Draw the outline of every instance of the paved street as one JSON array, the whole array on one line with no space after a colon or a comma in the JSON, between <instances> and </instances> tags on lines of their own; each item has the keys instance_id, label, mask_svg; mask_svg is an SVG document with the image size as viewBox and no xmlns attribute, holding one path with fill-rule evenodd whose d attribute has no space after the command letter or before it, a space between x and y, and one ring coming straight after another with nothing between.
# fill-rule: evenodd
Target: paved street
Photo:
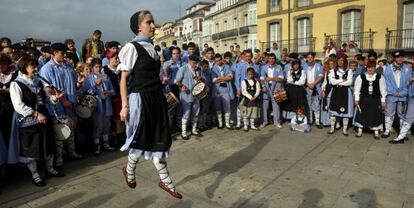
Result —
<instances>
[{"instance_id":1,"label":"paved street","mask_svg":"<svg viewBox=\"0 0 414 208\"><path fill-rule=\"evenodd\" d=\"M174 143L168 165L172 176L184 198L180 201L171 197L165 192L158 188L159 177L152 163L148 161L141 161L137 169L137 188L133 191L126 186L121 172L126 160L125 154L120 152L106 153L99 158L93 157L80 161L71 161L65 168L68 177L49 180L47 188L35 188L30 182L28 173L11 182L1 188L0 207L44 208L51 207L83 207L87 208L102 207L157 207L173 207L178 208L201 207L252 207L311 208L315 207L360 208L376 207L381 208L414 208L414 183L413 148L412 139L404 145L390 145L387 140L375 141L371 135L366 134L361 138L356 138L352 132L347 138L338 132L334 135L325 134L329 129L315 129L309 134L290 132L286 126L280 131L269 126L260 132L245 133L241 131L218 130L214 129L204 133L204 137L184 142L180 139Z\"/></svg>"}]
</instances>

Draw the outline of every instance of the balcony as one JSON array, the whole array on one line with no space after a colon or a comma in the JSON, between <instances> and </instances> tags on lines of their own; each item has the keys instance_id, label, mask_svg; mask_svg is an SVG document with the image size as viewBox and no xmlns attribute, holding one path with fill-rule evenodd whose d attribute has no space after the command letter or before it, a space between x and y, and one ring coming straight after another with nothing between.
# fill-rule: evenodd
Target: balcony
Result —
<instances>
[{"instance_id":1,"label":"balcony","mask_svg":"<svg viewBox=\"0 0 414 208\"><path fill-rule=\"evenodd\" d=\"M238 34L238 29L230 29L232 30L223 31L225 32L216 33L212 35L212 40L219 40L227 38L232 37L238 36L239 32Z\"/></svg>"},{"instance_id":2,"label":"balcony","mask_svg":"<svg viewBox=\"0 0 414 208\"><path fill-rule=\"evenodd\" d=\"M290 53L295 52L301 54L307 53L307 52L311 51L315 51L315 42L316 38L314 37L310 37L306 38L299 38L287 40L274 41L268 42L261 42L260 44L261 50L264 51L268 48L272 48L273 43L278 43L278 47L281 51L282 48L287 48L289 52Z\"/></svg>"},{"instance_id":3,"label":"balcony","mask_svg":"<svg viewBox=\"0 0 414 208\"><path fill-rule=\"evenodd\" d=\"M348 44L352 42L356 44L356 48L357 48L362 51L367 51L373 48L373 37L375 33L370 28L368 32L348 33L341 34L327 35L325 33L325 46L328 44L329 40L333 40L335 44L336 48L341 48L341 47L343 43L347 43Z\"/></svg>"},{"instance_id":4,"label":"balcony","mask_svg":"<svg viewBox=\"0 0 414 208\"><path fill-rule=\"evenodd\" d=\"M239 29L239 35L246 35L254 33L258 32L257 31L257 26L255 25L251 25L247 26L241 27Z\"/></svg>"},{"instance_id":5,"label":"balcony","mask_svg":"<svg viewBox=\"0 0 414 208\"><path fill-rule=\"evenodd\" d=\"M410 52L414 52L414 28L412 29L391 30L390 29L389 31L387 27L386 34L386 52L402 49Z\"/></svg>"}]
</instances>

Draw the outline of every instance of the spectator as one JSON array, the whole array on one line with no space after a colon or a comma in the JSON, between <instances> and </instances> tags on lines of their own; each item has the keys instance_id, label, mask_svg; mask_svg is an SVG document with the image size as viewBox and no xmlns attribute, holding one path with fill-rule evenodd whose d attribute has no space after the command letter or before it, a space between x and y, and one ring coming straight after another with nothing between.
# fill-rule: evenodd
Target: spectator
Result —
<instances>
[{"instance_id":1,"label":"spectator","mask_svg":"<svg viewBox=\"0 0 414 208\"><path fill-rule=\"evenodd\" d=\"M333 40L331 39L330 38L327 46L325 50L325 58L331 56L329 55L334 54L336 55L337 53L335 45Z\"/></svg>"},{"instance_id":2,"label":"spectator","mask_svg":"<svg viewBox=\"0 0 414 208\"><path fill-rule=\"evenodd\" d=\"M271 50L270 48L270 53L272 53L276 55L277 60L281 60L281 53L278 47L278 44L277 43L273 43Z\"/></svg>"},{"instance_id":3,"label":"spectator","mask_svg":"<svg viewBox=\"0 0 414 208\"><path fill-rule=\"evenodd\" d=\"M75 41L74 43L73 39L66 39L65 42L65 44L69 51L70 51L75 54L76 54L78 61L83 61L82 57L78 50L77 50L75 46Z\"/></svg>"},{"instance_id":4,"label":"spectator","mask_svg":"<svg viewBox=\"0 0 414 208\"><path fill-rule=\"evenodd\" d=\"M1 51L5 48L7 48L11 47L12 43L11 45L11 40L7 37L4 37L0 38L0 45L1 43L0 47L0 51Z\"/></svg>"},{"instance_id":5,"label":"spectator","mask_svg":"<svg viewBox=\"0 0 414 208\"><path fill-rule=\"evenodd\" d=\"M103 40L102 42L101 40L102 32L98 30L95 30L93 33L92 38L85 39L85 40L82 46L82 58L83 60L87 60L90 57L94 58L95 57L102 58L104 55L104 50L105 52Z\"/></svg>"},{"instance_id":6,"label":"spectator","mask_svg":"<svg viewBox=\"0 0 414 208\"><path fill-rule=\"evenodd\" d=\"M109 59L107 58L107 54L112 53L119 53L119 49L120 43L116 41L111 41L107 43L106 46L107 52L106 50L106 55L103 59L102 61L102 65L103 67L109 64Z\"/></svg>"}]
</instances>

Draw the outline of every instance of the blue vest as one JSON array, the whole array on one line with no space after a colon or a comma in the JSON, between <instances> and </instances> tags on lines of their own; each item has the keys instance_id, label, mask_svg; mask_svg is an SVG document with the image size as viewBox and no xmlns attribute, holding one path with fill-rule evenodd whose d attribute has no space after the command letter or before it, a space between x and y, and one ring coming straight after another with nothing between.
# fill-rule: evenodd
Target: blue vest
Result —
<instances>
[{"instance_id":1,"label":"blue vest","mask_svg":"<svg viewBox=\"0 0 414 208\"><path fill-rule=\"evenodd\" d=\"M411 75L411 73L408 68L408 67L404 66L401 68L400 73L400 86L398 89L396 82L395 82L393 65L389 65L385 68L384 75L386 85L387 93L386 101L389 102L407 101L409 83L409 79ZM398 93L399 93L399 97L394 96Z\"/></svg>"}]
</instances>

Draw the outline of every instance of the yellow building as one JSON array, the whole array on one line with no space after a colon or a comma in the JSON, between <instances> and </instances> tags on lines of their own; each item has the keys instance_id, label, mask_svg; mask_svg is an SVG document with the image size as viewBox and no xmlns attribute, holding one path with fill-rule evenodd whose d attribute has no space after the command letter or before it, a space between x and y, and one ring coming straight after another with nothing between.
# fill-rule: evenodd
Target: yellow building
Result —
<instances>
[{"instance_id":1,"label":"yellow building","mask_svg":"<svg viewBox=\"0 0 414 208\"><path fill-rule=\"evenodd\" d=\"M172 42L174 38L174 23L170 22L166 22L168 23L164 23L158 30L158 34L155 36L155 40L156 44L161 44L161 42L165 42L167 45L168 46L172 45Z\"/></svg>"},{"instance_id":2,"label":"yellow building","mask_svg":"<svg viewBox=\"0 0 414 208\"><path fill-rule=\"evenodd\" d=\"M372 49L381 52L402 48L409 50L414 50L414 0L257 0L257 32L258 46L263 50L272 46L274 42L278 43L280 48L284 47L288 48L290 52L300 52L315 51L322 55L324 48L329 40L333 40L338 50L343 43L347 43L354 42L361 51Z\"/></svg>"}]
</instances>

